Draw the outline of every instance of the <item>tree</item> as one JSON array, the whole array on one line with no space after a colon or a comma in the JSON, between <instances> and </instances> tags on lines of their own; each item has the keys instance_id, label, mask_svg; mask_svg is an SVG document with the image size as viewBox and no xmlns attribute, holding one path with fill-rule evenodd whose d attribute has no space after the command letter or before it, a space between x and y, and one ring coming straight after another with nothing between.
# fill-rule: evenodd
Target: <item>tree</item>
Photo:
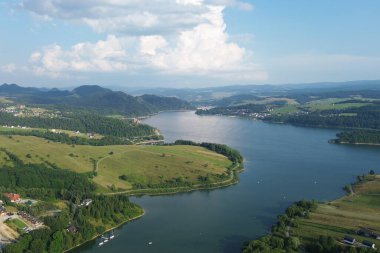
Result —
<instances>
[{"instance_id":1,"label":"tree","mask_svg":"<svg viewBox=\"0 0 380 253\"><path fill-rule=\"evenodd\" d=\"M63 251L64 244L63 233L60 231L58 231L53 234L53 239L50 244L49 247L49 253L59 253Z\"/></svg>"},{"instance_id":2,"label":"tree","mask_svg":"<svg viewBox=\"0 0 380 253\"><path fill-rule=\"evenodd\" d=\"M369 174L371 175L375 175L375 171L373 170L374 169L370 170Z\"/></svg>"}]
</instances>

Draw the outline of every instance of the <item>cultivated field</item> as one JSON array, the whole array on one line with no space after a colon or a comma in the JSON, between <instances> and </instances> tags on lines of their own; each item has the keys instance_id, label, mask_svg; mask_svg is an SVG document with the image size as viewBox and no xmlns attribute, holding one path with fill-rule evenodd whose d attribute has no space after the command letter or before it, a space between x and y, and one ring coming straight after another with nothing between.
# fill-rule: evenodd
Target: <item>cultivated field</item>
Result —
<instances>
[{"instance_id":1,"label":"cultivated field","mask_svg":"<svg viewBox=\"0 0 380 253\"><path fill-rule=\"evenodd\" d=\"M371 238L367 238L356 235L356 231L362 228L368 228L377 232L378 234L380 231L380 177L368 176L369 181L355 185L354 190L355 194L324 204L320 204L315 212L310 214L310 219L299 219L298 222L299 226L295 230L295 234L307 241L313 240L317 238L321 235L331 236L340 241L345 235L350 235L360 241L364 240L377 241Z\"/></svg>"},{"instance_id":2,"label":"cultivated field","mask_svg":"<svg viewBox=\"0 0 380 253\"><path fill-rule=\"evenodd\" d=\"M225 157L210 151L204 148L191 146L146 146L124 145L102 146L70 145L52 142L44 139L30 136L15 136L10 137L4 136L0 136L0 147L3 148L16 155L26 163L42 163L47 162L55 164L60 168L72 170L80 173L97 171L97 176L92 180L104 188L108 188L113 185L117 188L126 190L131 189L133 183L145 184L159 184L171 180L179 180L183 182L199 183L198 177L208 177L212 180L216 180L219 175L227 174L227 167L231 166L231 162ZM9 164L7 157L4 152L0 152L0 165ZM124 180L118 177L125 175Z\"/></svg>"}]
</instances>

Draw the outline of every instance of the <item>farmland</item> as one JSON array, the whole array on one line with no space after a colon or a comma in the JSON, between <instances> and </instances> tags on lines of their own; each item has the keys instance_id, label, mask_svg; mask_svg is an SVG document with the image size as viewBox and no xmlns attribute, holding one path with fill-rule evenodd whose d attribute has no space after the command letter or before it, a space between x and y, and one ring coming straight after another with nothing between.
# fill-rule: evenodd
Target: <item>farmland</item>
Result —
<instances>
[{"instance_id":1,"label":"farmland","mask_svg":"<svg viewBox=\"0 0 380 253\"><path fill-rule=\"evenodd\" d=\"M353 237L358 241L371 240L371 239L356 235L356 231L362 228L368 228L379 233L380 229L380 176L366 176L366 179L353 186L354 194L348 195L336 200L327 203L319 204L317 209L313 212L310 213L310 217L307 219L298 219L298 227L294 229L294 234L300 237L305 242L310 242L316 239L321 235L330 236L339 241L346 235L349 235Z\"/></svg>"}]
</instances>

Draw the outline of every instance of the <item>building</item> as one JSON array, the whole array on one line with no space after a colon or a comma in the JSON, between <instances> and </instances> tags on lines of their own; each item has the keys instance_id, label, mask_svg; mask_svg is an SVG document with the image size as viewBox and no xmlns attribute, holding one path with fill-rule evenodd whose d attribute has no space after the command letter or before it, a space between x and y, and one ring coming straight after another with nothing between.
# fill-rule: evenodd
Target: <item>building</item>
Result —
<instances>
[{"instance_id":1,"label":"building","mask_svg":"<svg viewBox=\"0 0 380 253\"><path fill-rule=\"evenodd\" d=\"M369 248L375 249L375 244L369 241L365 240L362 242L362 244L363 246Z\"/></svg>"},{"instance_id":2,"label":"building","mask_svg":"<svg viewBox=\"0 0 380 253\"><path fill-rule=\"evenodd\" d=\"M4 193L4 196L8 198L12 203L20 201L21 199L20 195L15 193Z\"/></svg>"},{"instance_id":3,"label":"building","mask_svg":"<svg viewBox=\"0 0 380 253\"><path fill-rule=\"evenodd\" d=\"M81 206L89 206L92 202L94 200L90 199L84 199L81 204Z\"/></svg>"},{"instance_id":4,"label":"building","mask_svg":"<svg viewBox=\"0 0 380 253\"><path fill-rule=\"evenodd\" d=\"M343 240L343 242L351 245L355 244L356 240L356 239L346 235Z\"/></svg>"},{"instance_id":5,"label":"building","mask_svg":"<svg viewBox=\"0 0 380 253\"><path fill-rule=\"evenodd\" d=\"M73 234L75 234L77 232L77 228L72 224L67 228L67 231Z\"/></svg>"}]
</instances>

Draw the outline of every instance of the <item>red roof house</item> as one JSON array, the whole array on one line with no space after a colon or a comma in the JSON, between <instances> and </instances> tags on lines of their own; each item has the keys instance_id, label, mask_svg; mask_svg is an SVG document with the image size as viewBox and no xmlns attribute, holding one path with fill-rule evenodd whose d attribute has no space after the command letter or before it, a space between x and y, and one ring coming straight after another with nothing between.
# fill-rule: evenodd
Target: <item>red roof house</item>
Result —
<instances>
[{"instance_id":1,"label":"red roof house","mask_svg":"<svg viewBox=\"0 0 380 253\"><path fill-rule=\"evenodd\" d=\"M19 194L13 193L4 193L4 196L8 198L11 202L19 202L17 201L21 200L21 198Z\"/></svg>"}]
</instances>

